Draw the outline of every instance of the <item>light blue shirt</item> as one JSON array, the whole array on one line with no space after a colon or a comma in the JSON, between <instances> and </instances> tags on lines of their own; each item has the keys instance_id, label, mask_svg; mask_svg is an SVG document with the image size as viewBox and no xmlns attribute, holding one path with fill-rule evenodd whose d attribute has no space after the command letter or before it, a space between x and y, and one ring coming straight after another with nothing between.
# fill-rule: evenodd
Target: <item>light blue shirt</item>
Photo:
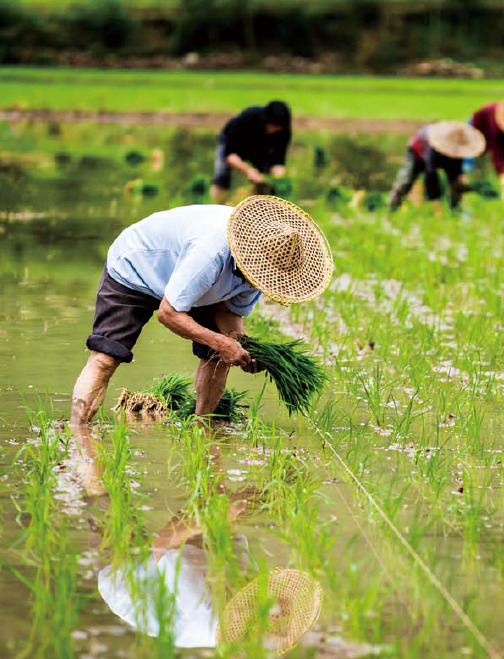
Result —
<instances>
[{"instance_id":1,"label":"light blue shirt","mask_svg":"<svg viewBox=\"0 0 504 659\"><path fill-rule=\"evenodd\" d=\"M123 285L160 299L164 296L178 312L187 312L193 307L207 306L224 301L229 310L241 316L249 316L261 294L234 271L234 262L228 241L227 226L233 207L217 205L190 205L155 213L125 229L112 244L108 252L107 269L111 277Z\"/></svg>"}]
</instances>

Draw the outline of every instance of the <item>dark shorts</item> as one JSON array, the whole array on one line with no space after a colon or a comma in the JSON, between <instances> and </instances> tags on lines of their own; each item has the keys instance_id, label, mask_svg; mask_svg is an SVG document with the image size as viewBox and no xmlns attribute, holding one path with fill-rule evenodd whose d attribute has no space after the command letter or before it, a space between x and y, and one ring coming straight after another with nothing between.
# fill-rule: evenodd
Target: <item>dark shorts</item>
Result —
<instances>
[{"instance_id":1,"label":"dark shorts","mask_svg":"<svg viewBox=\"0 0 504 659\"><path fill-rule=\"evenodd\" d=\"M92 333L88 338L86 344L89 349L107 354L123 362L130 363L133 358L132 350L143 328L160 305L160 300L154 297L127 287L114 280L108 273L105 267L98 289ZM215 322L215 306L193 308L187 313L201 325L215 332L219 331ZM192 345L193 355L203 359L209 359L215 356L214 351L209 347L194 341Z\"/></svg>"}]
</instances>

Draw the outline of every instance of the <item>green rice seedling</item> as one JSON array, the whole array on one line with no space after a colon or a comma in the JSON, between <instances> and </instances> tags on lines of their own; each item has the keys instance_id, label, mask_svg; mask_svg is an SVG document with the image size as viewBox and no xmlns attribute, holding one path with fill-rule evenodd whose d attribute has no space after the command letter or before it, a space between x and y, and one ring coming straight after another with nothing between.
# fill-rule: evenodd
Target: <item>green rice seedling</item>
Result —
<instances>
[{"instance_id":1,"label":"green rice seedling","mask_svg":"<svg viewBox=\"0 0 504 659\"><path fill-rule=\"evenodd\" d=\"M77 553L69 538L69 533L66 522L60 511L53 491L57 482L56 467L68 453L68 436L55 420L53 411L47 412L41 400L37 397L37 410L26 409L32 429L36 430L38 441L25 444L15 457L13 469L21 473L20 499L16 505L20 514L18 522L26 525L16 542L18 546L22 540L24 547L24 560L35 569L33 576L24 576L15 567L12 571L30 591L31 617L31 634L23 656L30 656L71 658L73 654L72 634L83 599L78 593L77 582Z\"/></svg>"},{"instance_id":2,"label":"green rice seedling","mask_svg":"<svg viewBox=\"0 0 504 659\"><path fill-rule=\"evenodd\" d=\"M190 380L183 376L176 374L171 374L155 382L146 392L147 393L162 401L167 408L173 411L179 410L186 404L189 394Z\"/></svg>"},{"instance_id":3,"label":"green rice seedling","mask_svg":"<svg viewBox=\"0 0 504 659\"><path fill-rule=\"evenodd\" d=\"M247 396L248 391L237 391L234 389L226 389L223 393L217 407L212 415L212 417L231 423L238 423L244 420L243 408L247 407L240 402ZM195 414L196 404L196 400L195 396L191 396L179 410L179 416L186 418Z\"/></svg>"},{"instance_id":4,"label":"green rice seedling","mask_svg":"<svg viewBox=\"0 0 504 659\"><path fill-rule=\"evenodd\" d=\"M208 198L209 184L208 178L203 175L196 175L188 184L184 190L184 194L189 202L195 204L200 204L205 202Z\"/></svg>"},{"instance_id":5,"label":"green rice seedling","mask_svg":"<svg viewBox=\"0 0 504 659\"><path fill-rule=\"evenodd\" d=\"M346 205L351 201L352 197L350 191L345 188L341 186L330 186L325 195L325 199L326 205L330 208L339 208L342 206Z\"/></svg>"},{"instance_id":6,"label":"green rice seedling","mask_svg":"<svg viewBox=\"0 0 504 659\"><path fill-rule=\"evenodd\" d=\"M264 380L261 390L253 397L249 407L249 417L245 431L246 435L251 441L255 448L258 444L260 436L264 435L263 431L265 426L258 416L261 408L261 404L267 384L267 380Z\"/></svg>"},{"instance_id":7,"label":"green rice seedling","mask_svg":"<svg viewBox=\"0 0 504 659\"><path fill-rule=\"evenodd\" d=\"M481 180L475 181L471 184L471 190L475 192L485 199L495 199L499 198L499 191L491 181L485 179Z\"/></svg>"},{"instance_id":8,"label":"green rice seedling","mask_svg":"<svg viewBox=\"0 0 504 659\"><path fill-rule=\"evenodd\" d=\"M136 167L145 162L146 158L142 153L136 150L131 150L126 153L124 158L126 163L132 167Z\"/></svg>"},{"instance_id":9,"label":"green rice seedling","mask_svg":"<svg viewBox=\"0 0 504 659\"><path fill-rule=\"evenodd\" d=\"M379 362L375 367L372 379L367 381L359 374L358 378L361 383L366 399L376 422L378 426L384 426L385 414L383 408L385 401L383 400L382 387L382 373Z\"/></svg>"},{"instance_id":10,"label":"green rice seedling","mask_svg":"<svg viewBox=\"0 0 504 659\"><path fill-rule=\"evenodd\" d=\"M323 146L319 145L314 145L313 161L314 175L317 176L321 173L322 170L326 168L329 163L329 158L326 150Z\"/></svg>"},{"instance_id":11,"label":"green rice seedling","mask_svg":"<svg viewBox=\"0 0 504 659\"><path fill-rule=\"evenodd\" d=\"M384 208L386 204L384 197L380 192L376 191L368 191L364 196L362 203L365 210L372 212L380 209Z\"/></svg>"},{"instance_id":12,"label":"green rice seedling","mask_svg":"<svg viewBox=\"0 0 504 659\"><path fill-rule=\"evenodd\" d=\"M242 345L258 363L264 367L270 379L276 386L281 401L286 405L289 415L295 412L308 413L312 397L316 394L320 394L326 381L326 375L315 359L309 356L301 340L297 340L280 344L260 341L244 334L239 340Z\"/></svg>"},{"instance_id":13,"label":"green rice seedling","mask_svg":"<svg viewBox=\"0 0 504 659\"><path fill-rule=\"evenodd\" d=\"M286 176L280 177L270 176L266 176L263 185L266 189L263 195L268 193L283 198L288 199L291 197L293 190L292 180Z\"/></svg>"},{"instance_id":14,"label":"green rice seedling","mask_svg":"<svg viewBox=\"0 0 504 659\"><path fill-rule=\"evenodd\" d=\"M112 427L109 436L111 447L105 442L99 443L99 457L103 467L102 481L110 499L110 505L104 516L103 546L112 550L114 557L120 560L129 554L132 547L140 547L144 546L141 510L141 496L133 491L131 480L131 470L129 464L131 457L131 447L129 439L128 429L122 417L119 422Z\"/></svg>"}]
</instances>

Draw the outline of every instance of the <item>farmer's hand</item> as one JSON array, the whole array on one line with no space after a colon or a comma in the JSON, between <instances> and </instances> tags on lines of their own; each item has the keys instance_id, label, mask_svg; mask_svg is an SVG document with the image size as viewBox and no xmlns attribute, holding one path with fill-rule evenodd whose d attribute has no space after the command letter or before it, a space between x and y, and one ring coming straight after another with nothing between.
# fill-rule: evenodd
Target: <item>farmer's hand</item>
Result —
<instances>
[{"instance_id":1,"label":"farmer's hand","mask_svg":"<svg viewBox=\"0 0 504 659\"><path fill-rule=\"evenodd\" d=\"M264 181L264 177L259 171L254 168L249 168L246 175L249 182L256 185L261 183Z\"/></svg>"},{"instance_id":2,"label":"farmer's hand","mask_svg":"<svg viewBox=\"0 0 504 659\"><path fill-rule=\"evenodd\" d=\"M270 174L275 177L281 177L285 176L286 170L285 166L283 165L273 165L270 170Z\"/></svg>"},{"instance_id":3,"label":"farmer's hand","mask_svg":"<svg viewBox=\"0 0 504 659\"><path fill-rule=\"evenodd\" d=\"M251 359L248 365L241 368L244 372L253 374L258 373L265 370L265 369L264 365L257 361L257 359Z\"/></svg>"},{"instance_id":4,"label":"farmer's hand","mask_svg":"<svg viewBox=\"0 0 504 659\"><path fill-rule=\"evenodd\" d=\"M244 350L238 341L230 337L221 336L218 350L221 358L226 364L239 366L245 368L250 364L251 358L248 352Z\"/></svg>"}]
</instances>

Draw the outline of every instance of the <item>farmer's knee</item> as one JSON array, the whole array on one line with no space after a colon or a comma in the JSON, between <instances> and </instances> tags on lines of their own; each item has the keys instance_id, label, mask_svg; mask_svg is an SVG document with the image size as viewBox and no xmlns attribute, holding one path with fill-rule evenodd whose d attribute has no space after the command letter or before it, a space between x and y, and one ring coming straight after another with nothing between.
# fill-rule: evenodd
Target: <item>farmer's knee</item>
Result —
<instances>
[{"instance_id":1,"label":"farmer's knee","mask_svg":"<svg viewBox=\"0 0 504 659\"><path fill-rule=\"evenodd\" d=\"M120 360L101 352L91 351L91 354L89 358L89 362L96 368L106 375L108 374L112 374L120 363Z\"/></svg>"}]
</instances>

